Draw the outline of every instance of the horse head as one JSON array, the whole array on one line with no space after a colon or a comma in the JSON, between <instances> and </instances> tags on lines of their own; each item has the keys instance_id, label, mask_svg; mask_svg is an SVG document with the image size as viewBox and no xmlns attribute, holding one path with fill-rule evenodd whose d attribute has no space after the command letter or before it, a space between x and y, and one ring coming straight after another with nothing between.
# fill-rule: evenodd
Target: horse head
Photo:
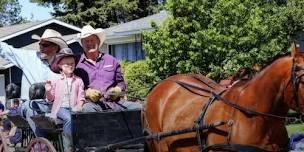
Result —
<instances>
[{"instance_id":1,"label":"horse head","mask_svg":"<svg viewBox=\"0 0 304 152\"><path fill-rule=\"evenodd\" d=\"M291 85L288 93L285 94L290 97L289 98L289 99L293 99L289 101L289 107L294 110L295 110L299 113L302 113L303 115L304 109L304 64L304 50L300 50L300 49L299 45L294 44L293 46L291 55L292 59L292 64L290 78L289 84Z\"/></svg>"}]
</instances>

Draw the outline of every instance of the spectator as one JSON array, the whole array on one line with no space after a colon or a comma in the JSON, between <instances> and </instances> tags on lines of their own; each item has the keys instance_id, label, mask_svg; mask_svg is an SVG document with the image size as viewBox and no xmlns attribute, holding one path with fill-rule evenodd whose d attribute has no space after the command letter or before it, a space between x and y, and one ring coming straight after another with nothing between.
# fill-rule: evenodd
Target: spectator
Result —
<instances>
[{"instance_id":1,"label":"spectator","mask_svg":"<svg viewBox=\"0 0 304 152\"><path fill-rule=\"evenodd\" d=\"M3 125L4 127L3 131L7 133L5 136L6 140L6 143L11 146L14 145L16 145L22 138L22 130L18 128L11 122L7 119L3 121ZM6 111L3 111L0 115L16 115L20 113L19 103L19 99L14 99L13 102L12 106Z\"/></svg>"}]
</instances>

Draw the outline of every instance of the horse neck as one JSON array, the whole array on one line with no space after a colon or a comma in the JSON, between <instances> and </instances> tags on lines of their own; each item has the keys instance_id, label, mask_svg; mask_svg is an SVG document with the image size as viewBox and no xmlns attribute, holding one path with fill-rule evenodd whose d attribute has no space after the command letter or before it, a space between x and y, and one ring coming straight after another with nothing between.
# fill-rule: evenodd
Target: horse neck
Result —
<instances>
[{"instance_id":1,"label":"horse neck","mask_svg":"<svg viewBox=\"0 0 304 152\"><path fill-rule=\"evenodd\" d=\"M264 112L274 112L274 111L282 113L287 113L288 109L283 109L282 106L283 104L285 108L288 101L283 101L283 90L284 92L288 81L285 81L289 78L291 69L292 61L291 57L285 57L277 60L262 71L258 75L248 82L242 86L238 86L234 88L233 87L228 91L227 95L230 96L237 97L235 102L245 107L247 107L253 110ZM234 92L231 94L228 92Z\"/></svg>"}]
</instances>

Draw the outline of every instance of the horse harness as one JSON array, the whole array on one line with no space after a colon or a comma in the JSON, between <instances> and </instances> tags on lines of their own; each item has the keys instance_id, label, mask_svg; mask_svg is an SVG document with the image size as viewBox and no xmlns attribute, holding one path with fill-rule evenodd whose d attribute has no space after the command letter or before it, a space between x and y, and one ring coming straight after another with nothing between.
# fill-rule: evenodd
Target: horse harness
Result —
<instances>
[{"instance_id":1,"label":"horse harness","mask_svg":"<svg viewBox=\"0 0 304 152\"><path fill-rule=\"evenodd\" d=\"M300 66L294 65L294 60L293 62L291 75L291 79L292 80L288 81L292 83L292 87L293 97L296 105L296 109L297 113L300 113L300 107L298 91L299 85L300 83L304 83L301 79L304 75L304 73L298 76L296 73L298 71L304 70L304 66Z\"/></svg>"},{"instance_id":2,"label":"horse harness","mask_svg":"<svg viewBox=\"0 0 304 152\"><path fill-rule=\"evenodd\" d=\"M196 86L181 81L166 79L176 83L187 90L195 94L200 95L200 94L193 91L190 89L194 89L206 92L211 94L211 95L208 101L203 107L201 112L198 118L195 122L196 127L203 125L203 121L208 109L216 100L221 101L225 104L229 106L242 112L247 115L263 116L275 118L280 119L286 119L289 117L282 116L266 113L254 111L245 107L243 107L237 104L226 99L221 96L227 89L224 90L218 93L213 92L213 91ZM229 143L229 138L227 144L218 144L214 145L206 146L202 143L203 134L200 129L196 130L197 141L199 145L199 150L202 152L206 152L210 150L224 150L248 152L271 152L256 146L248 145L237 144L233 144ZM298 92L299 85L300 83L304 83L300 80L304 74L297 76L296 72L299 71L304 70L304 66L298 66L293 63L291 71L291 78L289 82L293 83L292 84L293 98L296 105L296 108L298 113L300 112ZM285 146L287 147L275 152L283 152L288 151L288 146ZM224 122L228 124L227 125L231 126L233 125L233 121L228 120L230 121ZM203 82L203 81L196 77L192 77L201 82ZM204 141L206 141L206 138L204 138Z\"/></svg>"}]
</instances>

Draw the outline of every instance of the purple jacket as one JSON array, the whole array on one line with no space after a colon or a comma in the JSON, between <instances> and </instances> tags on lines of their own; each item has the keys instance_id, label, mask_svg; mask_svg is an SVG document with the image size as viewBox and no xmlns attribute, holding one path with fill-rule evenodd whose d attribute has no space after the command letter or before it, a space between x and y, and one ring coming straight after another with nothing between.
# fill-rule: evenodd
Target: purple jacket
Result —
<instances>
[{"instance_id":1,"label":"purple jacket","mask_svg":"<svg viewBox=\"0 0 304 152\"><path fill-rule=\"evenodd\" d=\"M106 92L108 88L109 90L109 88L117 85L122 88L122 91L125 91L126 87L123 76L122 74L120 65L117 59L116 59L112 56L108 54L101 54L97 61L95 65L87 61L85 56L86 55L82 54L78 63L76 67L75 74L80 77L81 77L84 83L85 87L85 89L90 88L96 89L101 91L104 95Z\"/></svg>"}]
</instances>

